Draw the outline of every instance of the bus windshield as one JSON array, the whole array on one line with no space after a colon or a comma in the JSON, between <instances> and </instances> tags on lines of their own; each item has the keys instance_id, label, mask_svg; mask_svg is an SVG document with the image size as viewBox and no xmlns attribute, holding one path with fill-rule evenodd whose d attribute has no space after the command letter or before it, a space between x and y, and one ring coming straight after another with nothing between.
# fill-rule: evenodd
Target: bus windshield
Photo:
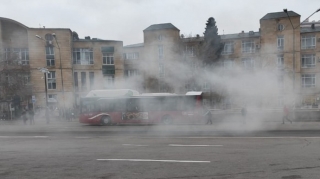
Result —
<instances>
[{"instance_id":1,"label":"bus windshield","mask_svg":"<svg viewBox=\"0 0 320 179\"><path fill-rule=\"evenodd\" d=\"M89 100L85 99L87 100L81 100L81 111L80 111L81 113L96 112L97 110L96 106L93 100Z\"/></svg>"}]
</instances>

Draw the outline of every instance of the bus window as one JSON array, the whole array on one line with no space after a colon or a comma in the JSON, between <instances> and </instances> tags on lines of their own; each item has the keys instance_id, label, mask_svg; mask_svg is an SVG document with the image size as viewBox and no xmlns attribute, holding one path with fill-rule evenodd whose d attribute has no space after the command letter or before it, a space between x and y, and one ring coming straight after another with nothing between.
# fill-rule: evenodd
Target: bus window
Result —
<instances>
[{"instance_id":1,"label":"bus window","mask_svg":"<svg viewBox=\"0 0 320 179\"><path fill-rule=\"evenodd\" d=\"M111 112L115 110L115 100L107 100L106 103L106 107L105 111L107 112Z\"/></svg>"},{"instance_id":2,"label":"bus window","mask_svg":"<svg viewBox=\"0 0 320 179\"><path fill-rule=\"evenodd\" d=\"M174 111L178 109L178 101L177 97L167 97L163 99L162 108L162 110L167 111Z\"/></svg>"},{"instance_id":3,"label":"bus window","mask_svg":"<svg viewBox=\"0 0 320 179\"><path fill-rule=\"evenodd\" d=\"M87 100L89 101L82 101L81 110L82 113L94 112L98 109L95 109L95 106L93 101Z\"/></svg>"},{"instance_id":4,"label":"bus window","mask_svg":"<svg viewBox=\"0 0 320 179\"><path fill-rule=\"evenodd\" d=\"M196 101L194 96L186 96L183 101L183 110L193 110L195 107Z\"/></svg>"},{"instance_id":5,"label":"bus window","mask_svg":"<svg viewBox=\"0 0 320 179\"><path fill-rule=\"evenodd\" d=\"M126 100L124 99L118 99L114 101L115 105L114 111L121 111L119 112L124 111L125 111L125 104Z\"/></svg>"},{"instance_id":6,"label":"bus window","mask_svg":"<svg viewBox=\"0 0 320 179\"><path fill-rule=\"evenodd\" d=\"M137 99L129 99L127 102L127 109L126 107L127 111L133 112L138 111L139 111L139 104Z\"/></svg>"}]
</instances>

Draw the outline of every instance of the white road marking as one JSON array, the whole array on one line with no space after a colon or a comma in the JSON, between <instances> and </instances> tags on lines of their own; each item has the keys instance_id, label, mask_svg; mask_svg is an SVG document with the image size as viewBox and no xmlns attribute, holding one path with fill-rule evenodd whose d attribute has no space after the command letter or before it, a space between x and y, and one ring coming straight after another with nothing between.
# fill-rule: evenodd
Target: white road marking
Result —
<instances>
[{"instance_id":1,"label":"white road marking","mask_svg":"<svg viewBox=\"0 0 320 179\"><path fill-rule=\"evenodd\" d=\"M201 161L185 160L162 160L146 159L96 159L99 161L124 161L141 162L163 162L180 163L209 163L212 161Z\"/></svg>"},{"instance_id":2,"label":"white road marking","mask_svg":"<svg viewBox=\"0 0 320 179\"><path fill-rule=\"evenodd\" d=\"M74 138L81 139L90 139L92 137L76 137Z\"/></svg>"},{"instance_id":3,"label":"white road marking","mask_svg":"<svg viewBox=\"0 0 320 179\"><path fill-rule=\"evenodd\" d=\"M121 144L124 146L150 146L148 145L141 145L137 144L139 145L135 144Z\"/></svg>"},{"instance_id":4,"label":"white road marking","mask_svg":"<svg viewBox=\"0 0 320 179\"><path fill-rule=\"evenodd\" d=\"M47 138L50 136L0 136L0 138Z\"/></svg>"},{"instance_id":5,"label":"white road marking","mask_svg":"<svg viewBox=\"0 0 320 179\"><path fill-rule=\"evenodd\" d=\"M176 144L170 144L167 146L180 147L220 147L224 145L190 145Z\"/></svg>"}]
</instances>

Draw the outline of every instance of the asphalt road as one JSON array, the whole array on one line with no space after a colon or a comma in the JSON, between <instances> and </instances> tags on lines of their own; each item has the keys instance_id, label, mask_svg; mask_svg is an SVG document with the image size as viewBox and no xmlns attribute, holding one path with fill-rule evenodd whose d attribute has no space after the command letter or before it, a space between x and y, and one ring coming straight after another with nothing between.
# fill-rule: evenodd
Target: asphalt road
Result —
<instances>
[{"instance_id":1,"label":"asphalt road","mask_svg":"<svg viewBox=\"0 0 320 179\"><path fill-rule=\"evenodd\" d=\"M212 178L224 179L235 178L265 178L296 179L301 178L318 179L320 175L320 123L295 123L291 124L269 123L256 123L244 124L232 123L218 124L211 126L200 125L148 126L90 126L82 125L76 122L59 122L55 121L48 125L42 122L38 122L33 126L20 123L10 123L0 122L0 179L30 178L34 179L55 178L89 179L126 178Z\"/></svg>"}]
</instances>

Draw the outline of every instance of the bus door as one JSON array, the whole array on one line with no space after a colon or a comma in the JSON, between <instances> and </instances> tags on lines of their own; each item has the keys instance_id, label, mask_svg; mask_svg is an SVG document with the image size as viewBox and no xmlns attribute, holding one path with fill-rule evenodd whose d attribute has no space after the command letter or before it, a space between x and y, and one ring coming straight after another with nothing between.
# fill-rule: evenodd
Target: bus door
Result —
<instances>
[{"instance_id":1,"label":"bus door","mask_svg":"<svg viewBox=\"0 0 320 179\"><path fill-rule=\"evenodd\" d=\"M196 104L196 100L195 96L185 96L182 100L182 115L184 119L183 118L183 123L194 123L192 122L196 119L194 119L196 116L195 110Z\"/></svg>"},{"instance_id":2,"label":"bus door","mask_svg":"<svg viewBox=\"0 0 320 179\"><path fill-rule=\"evenodd\" d=\"M129 98L126 103L126 108L124 112L122 114L122 119L124 123L145 123L148 118L148 114L147 116L146 112L142 111L140 102L141 100L137 98Z\"/></svg>"}]
</instances>

